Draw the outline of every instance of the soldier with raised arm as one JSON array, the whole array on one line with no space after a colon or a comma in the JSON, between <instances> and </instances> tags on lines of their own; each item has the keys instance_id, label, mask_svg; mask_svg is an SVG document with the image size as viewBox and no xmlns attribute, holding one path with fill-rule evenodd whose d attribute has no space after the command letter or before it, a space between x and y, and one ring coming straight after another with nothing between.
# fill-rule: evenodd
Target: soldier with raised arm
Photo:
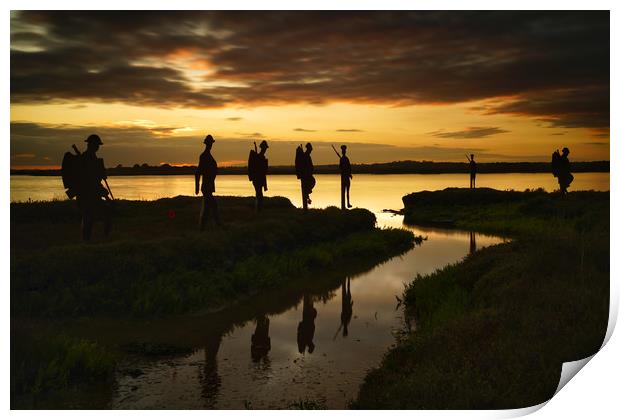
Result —
<instances>
[{"instance_id":1,"label":"soldier with raised arm","mask_svg":"<svg viewBox=\"0 0 620 420\"><path fill-rule=\"evenodd\" d=\"M215 191L215 180L217 173L217 163L211 153L212 146L215 141L210 134L204 138L205 149L200 156L198 166L195 175L195 194L198 195L200 190L203 194L203 198L199 221L199 227L202 232L209 217L209 213L212 213L214 221L220 226L220 222L217 203L213 195Z\"/></svg>"}]
</instances>

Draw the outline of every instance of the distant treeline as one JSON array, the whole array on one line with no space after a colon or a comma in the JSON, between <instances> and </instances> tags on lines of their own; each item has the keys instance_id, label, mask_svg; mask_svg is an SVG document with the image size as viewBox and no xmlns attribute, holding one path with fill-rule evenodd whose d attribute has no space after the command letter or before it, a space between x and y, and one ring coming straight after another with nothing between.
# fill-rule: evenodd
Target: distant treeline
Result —
<instances>
[{"instance_id":1,"label":"distant treeline","mask_svg":"<svg viewBox=\"0 0 620 420\"><path fill-rule=\"evenodd\" d=\"M368 164L353 164L352 168L354 174L429 174L452 173L469 173L469 164L465 162L401 161L396 162ZM197 166L173 166L166 164L159 166L139 165L137 164L131 167L118 166L107 169L108 175L117 176L148 175L193 175ZM551 172L550 163L546 162L496 162L492 163L477 163L477 173L538 173ZM610 161L592 161L590 162L571 162L571 172L610 172ZM47 170L25 169L17 170L11 169L11 175L60 176L60 169ZM247 175L247 167L222 167L218 169L218 174L225 175ZM316 165L315 174L335 174L339 173L338 165ZM269 174L295 174L295 166L273 166L269 168Z\"/></svg>"}]
</instances>

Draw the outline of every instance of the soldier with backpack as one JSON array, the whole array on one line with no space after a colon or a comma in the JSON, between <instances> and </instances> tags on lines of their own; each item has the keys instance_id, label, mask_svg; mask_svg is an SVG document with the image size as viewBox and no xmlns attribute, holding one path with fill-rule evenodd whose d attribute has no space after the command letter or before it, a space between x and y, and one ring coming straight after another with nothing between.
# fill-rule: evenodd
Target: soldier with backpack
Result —
<instances>
[{"instance_id":1,"label":"soldier with backpack","mask_svg":"<svg viewBox=\"0 0 620 420\"><path fill-rule=\"evenodd\" d=\"M248 178L253 184L256 196L255 208L256 212L262 211L263 205L263 190L268 191L266 176L268 169L268 161L265 154L269 146L264 139L260 144L260 153L256 149L256 143L254 143L255 149L250 151L248 162Z\"/></svg>"},{"instance_id":2,"label":"soldier with backpack","mask_svg":"<svg viewBox=\"0 0 620 420\"><path fill-rule=\"evenodd\" d=\"M103 159L97 157L96 153L103 144L98 135L92 134L85 141L87 145L87 149L83 154L73 145L76 154L66 153L63 159L61 171L64 187L69 198L75 197L79 208L82 214L82 237L84 241L90 240L95 220L102 220L104 224L104 233L107 237L111 230L111 210L106 201L113 199L107 181L107 177ZM103 180L107 188L102 185Z\"/></svg>"},{"instance_id":3,"label":"soldier with backpack","mask_svg":"<svg viewBox=\"0 0 620 420\"><path fill-rule=\"evenodd\" d=\"M310 196L314 187L316 184L316 180L313 175L314 168L312 160L310 155L313 149L311 143L306 143L306 151L304 152L301 145L297 147L296 151L295 164L297 178L301 180L302 198L302 205L304 210L308 210L308 204L312 203Z\"/></svg>"}]
</instances>

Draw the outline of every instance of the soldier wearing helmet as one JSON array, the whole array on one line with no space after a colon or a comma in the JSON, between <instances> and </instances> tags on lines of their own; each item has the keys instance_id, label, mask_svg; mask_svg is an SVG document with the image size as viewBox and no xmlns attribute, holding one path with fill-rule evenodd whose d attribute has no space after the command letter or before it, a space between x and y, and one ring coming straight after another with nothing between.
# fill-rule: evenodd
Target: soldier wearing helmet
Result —
<instances>
[{"instance_id":1,"label":"soldier wearing helmet","mask_svg":"<svg viewBox=\"0 0 620 420\"><path fill-rule=\"evenodd\" d=\"M204 230L205 223L208 221L209 213L212 213L215 222L220 225L219 213L216 200L213 195L215 191L215 180L217 173L217 163L211 153L212 146L215 141L210 134L204 138L205 149L199 158L198 166L195 175L195 194L198 195L199 191L203 193L203 198L199 221L199 227L201 231Z\"/></svg>"},{"instance_id":2,"label":"soldier wearing helmet","mask_svg":"<svg viewBox=\"0 0 620 420\"><path fill-rule=\"evenodd\" d=\"M100 147L103 143L98 135L92 133L85 141L87 144L87 150L81 155L82 165L82 175L80 184L76 194L78 205L82 213L82 238L87 241L90 240L93 226L96 220L102 220L104 223L104 233L106 236L110 233L111 227L111 218L110 209L103 199L109 200L109 192L100 182L107 180L105 166L102 158L98 158L96 154Z\"/></svg>"}]
</instances>

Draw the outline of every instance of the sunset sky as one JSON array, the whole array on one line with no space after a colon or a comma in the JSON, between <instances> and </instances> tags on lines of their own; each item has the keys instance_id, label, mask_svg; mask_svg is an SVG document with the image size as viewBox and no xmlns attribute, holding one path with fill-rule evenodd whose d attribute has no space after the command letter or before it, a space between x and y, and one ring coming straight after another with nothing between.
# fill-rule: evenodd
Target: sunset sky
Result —
<instances>
[{"instance_id":1,"label":"sunset sky","mask_svg":"<svg viewBox=\"0 0 620 420\"><path fill-rule=\"evenodd\" d=\"M548 161L554 148L570 147L572 160L609 160L609 47L609 12L125 12L55 12L11 12L11 168L57 167L72 143L84 148L83 140L91 133L99 133L104 143L99 154L109 166L149 163L195 164L207 132L216 138L213 153L221 166L244 164L253 141L267 138L271 147L268 153L272 165L293 164L295 144L313 142L315 164L337 163L329 144L348 144L352 163L364 163L403 160L465 161L464 154L475 153L478 161Z\"/></svg>"}]
</instances>

